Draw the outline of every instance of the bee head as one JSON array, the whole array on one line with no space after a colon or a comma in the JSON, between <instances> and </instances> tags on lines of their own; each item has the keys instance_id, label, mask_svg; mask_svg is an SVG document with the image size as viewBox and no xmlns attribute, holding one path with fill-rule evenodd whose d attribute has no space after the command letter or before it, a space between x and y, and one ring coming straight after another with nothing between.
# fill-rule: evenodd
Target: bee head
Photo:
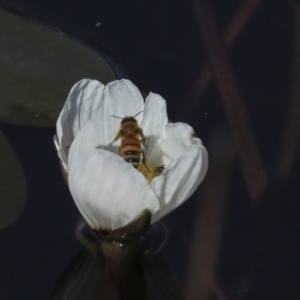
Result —
<instances>
[{"instance_id":1,"label":"bee head","mask_svg":"<svg viewBox=\"0 0 300 300\"><path fill-rule=\"evenodd\" d=\"M126 117L122 118L118 116L112 115L111 116L115 118L121 119L121 121L122 119L121 124L129 123L129 122L138 124L137 123L137 122L135 118L138 115L144 111L140 111L140 112L133 116Z\"/></svg>"},{"instance_id":2,"label":"bee head","mask_svg":"<svg viewBox=\"0 0 300 300\"><path fill-rule=\"evenodd\" d=\"M121 122L122 126L123 125L127 123L133 123L137 124L137 120L133 117L124 117Z\"/></svg>"}]
</instances>

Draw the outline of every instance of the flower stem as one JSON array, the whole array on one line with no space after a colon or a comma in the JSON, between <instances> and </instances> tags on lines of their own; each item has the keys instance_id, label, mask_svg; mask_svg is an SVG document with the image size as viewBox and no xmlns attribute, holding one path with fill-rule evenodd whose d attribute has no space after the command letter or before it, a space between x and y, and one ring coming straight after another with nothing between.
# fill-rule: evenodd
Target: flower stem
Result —
<instances>
[{"instance_id":1,"label":"flower stem","mask_svg":"<svg viewBox=\"0 0 300 300\"><path fill-rule=\"evenodd\" d=\"M146 299L146 294L144 272L141 257L140 249L139 244L136 244L124 246L120 246L120 244L111 244L105 242L101 244L101 249L103 253L105 259L105 263L111 280L115 291L119 300L131 300Z\"/></svg>"}]
</instances>

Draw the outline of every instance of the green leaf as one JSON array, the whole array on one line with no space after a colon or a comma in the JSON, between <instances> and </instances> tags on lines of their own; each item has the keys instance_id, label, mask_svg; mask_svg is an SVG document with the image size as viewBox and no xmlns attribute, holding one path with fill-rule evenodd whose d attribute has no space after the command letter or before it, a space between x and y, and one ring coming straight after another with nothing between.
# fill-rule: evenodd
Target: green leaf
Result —
<instances>
[{"instance_id":1,"label":"green leaf","mask_svg":"<svg viewBox=\"0 0 300 300\"><path fill-rule=\"evenodd\" d=\"M14 223L18 218L22 212L26 202L27 190L25 177L21 166L17 157L9 143L3 134L0 132L0 191L0 229L4 228Z\"/></svg>"},{"instance_id":2,"label":"green leaf","mask_svg":"<svg viewBox=\"0 0 300 300\"><path fill-rule=\"evenodd\" d=\"M0 104L0 120L5 122L22 125L45 127L55 126L56 121L71 88L76 82L84 78L96 79L104 83L117 79L114 73L110 67L99 55L63 34L13 14L0 10L0 79L1 83L0 88L1 99Z\"/></svg>"}]
</instances>

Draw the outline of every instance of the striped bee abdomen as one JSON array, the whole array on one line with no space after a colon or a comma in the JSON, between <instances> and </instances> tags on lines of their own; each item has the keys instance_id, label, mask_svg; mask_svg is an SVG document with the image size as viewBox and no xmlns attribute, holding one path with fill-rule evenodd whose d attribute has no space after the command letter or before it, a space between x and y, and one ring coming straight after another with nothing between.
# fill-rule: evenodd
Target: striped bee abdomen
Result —
<instances>
[{"instance_id":1,"label":"striped bee abdomen","mask_svg":"<svg viewBox=\"0 0 300 300\"><path fill-rule=\"evenodd\" d=\"M123 139L121 144L120 151L120 156L127 162L137 169L140 167L142 159L142 155L141 142L136 138L125 138L127 139Z\"/></svg>"}]
</instances>

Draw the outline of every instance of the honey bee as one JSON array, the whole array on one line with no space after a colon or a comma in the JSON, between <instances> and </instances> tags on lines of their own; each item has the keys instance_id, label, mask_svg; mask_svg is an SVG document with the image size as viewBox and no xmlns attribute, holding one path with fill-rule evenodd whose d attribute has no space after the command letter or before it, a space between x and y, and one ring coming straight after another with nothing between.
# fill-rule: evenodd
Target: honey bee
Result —
<instances>
[{"instance_id":1,"label":"honey bee","mask_svg":"<svg viewBox=\"0 0 300 300\"><path fill-rule=\"evenodd\" d=\"M143 164L150 173L151 173L146 163L146 160L142 146L146 147L145 142L145 137L142 128L140 128L135 117L141 113L142 111L134 116L130 116L122 118L115 116L111 115L122 120L120 126L119 130L113 142L118 141L116 140L121 139L121 145L119 149L119 153L122 158L127 162L131 164L132 166L138 170L140 170Z\"/></svg>"}]
</instances>

